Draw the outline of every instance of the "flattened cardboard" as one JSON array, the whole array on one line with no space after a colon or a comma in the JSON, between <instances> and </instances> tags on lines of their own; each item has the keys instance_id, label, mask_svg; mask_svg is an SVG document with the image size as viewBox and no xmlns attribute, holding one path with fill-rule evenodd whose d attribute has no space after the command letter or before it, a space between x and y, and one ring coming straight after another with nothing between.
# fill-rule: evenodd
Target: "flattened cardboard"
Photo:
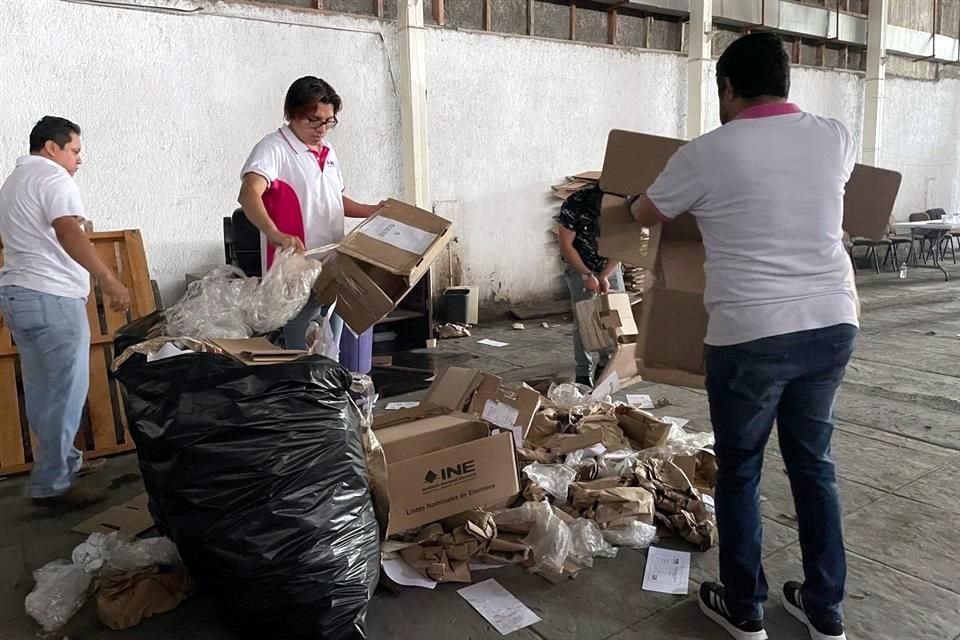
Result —
<instances>
[{"instance_id":1,"label":"flattened cardboard","mask_svg":"<svg viewBox=\"0 0 960 640\"><path fill-rule=\"evenodd\" d=\"M638 329L633 316L629 294L623 293L608 293L580 301L575 306L575 317L580 336L585 350L591 352L610 351L629 339L635 339Z\"/></svg>"},{"instance_id":2,"label":"flattened cardboard","mask_svg":"<svg viewBox=\"0 0 960 640\"><path fill-rule=\"evenodd\" d=\"M499 379L476 369L460 367L448 366L439 372L422 398L422 403L445 407L454 411L462 411L467 410L478 387L486 381L487 385L491 384L490 379L495 387L499 385Z\"/></svg>"},{"instance_id":3,"label":"flattened cardboard","mask_svg":"<svg viewBox=\"0 0 960 640\"><path fill-rule=\"evenodd\" d=\"M154 521L148 509L148 498L145 493L140 495L119 506L112 507L78 524L72 528L72 532L85 534L98 533L107 534L118 532L121 537L135 537L154 527Z\"/></svg>"},{"instance_id":4,"label":"flattened cardboard","mask_svg":"<svg viewBox=\"0 0 960 640\"><path fill-rule=\"evenodd\" d=\"M604 192L624 196L640 195L645 193L659 175L670 158L686 142L681 140L622 130L612 130L609 135L600 181L600 187Z\"/></svg>"},{"instance_id":5,"label":"flattened cardboard","mask_svg":"<svg viewBox=\"0 0 960 640\"><path fill-rule=\"evenodd\" d=\"M603 438L604 434L602 430L597 429L578 434L556 434L545 441L543 445L546 448L554 455L564 455L579 450L588 448L603 442Z\"/></svg>"},{"instance_id":6,"label":"flattened cardboard","mask_svg":"<svg viewBox=\"0 0 960 640\"><path fill-rule=\"evenodd\" d=\"M626 205L624 197L605 192L601 199L600 222L601 232L598 238L598 252L601 256L635 265L649 271L654 269L655 249L659 241L660 226L647 230L636 222Z\"/></svg>"},{"instance_id":7,"label":"flattened cardboard","mask_svg":"<svg viewBox=\"0 0 960 640\"><path fill-rule=\"evenodd\" d=\"M263 337L253 337L242 339L215 339L210 341L228 355L247 365L259 365L283 363L292 361L309 353L303 350L288 350L280 349Z\"/></svg>"},{"instance_id":8,"label":"flattened cardboard","mask_svg":"<svg viewBox=\"0 0 960 640\"><path fill-rule=\"evenodd\" d=\"M449 240L450 221L418 208L396 200L388 200L386 204L372 216L359 225L347 235L337 248L338 252L381 268L391 273L406 277L412 284L424 274L446 245ZM377 218L387 218L436 235L436 237L425 251L419 254L408 251L365 234L362 230Z\"/></svg>"},{"instance_id":9,"label":"flattened cardboard","mask_svg":"<svg viewBox=\"0 0 960 640\"><path fill-rule=\"evenodd\" d=\"M511 497L519 492L519 487L512 433L501 433L423 455L391 463L387 458L389 507L388 535L431 523L467 510Z\"/></svg>"},{"instance_id":10,"label":"flattened cardboard","mask_svg":"<svg viewBox=\"0 0 960 640\"><path fill-rule=\"evenodd\" d=\"M852 237L859 237L877 240L887 234L889 215L892 212L902 179L902 175L895 171L856 164L845 189L843 229ZM879 214L886 213L886 218Z\"/></svg>"}]
</instances>

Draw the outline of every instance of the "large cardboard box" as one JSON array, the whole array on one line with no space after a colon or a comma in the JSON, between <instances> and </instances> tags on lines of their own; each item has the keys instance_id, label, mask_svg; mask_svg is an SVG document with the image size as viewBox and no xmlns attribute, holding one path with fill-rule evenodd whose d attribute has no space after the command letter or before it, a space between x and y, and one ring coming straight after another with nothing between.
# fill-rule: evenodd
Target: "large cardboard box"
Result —
<instances>
[{"instance_id":1,"label":"large cardboard box","mask_svg":"<svg viewBox=\"0 0 960 640\"><path fill-rule=\"evenodd\" d=\"M341 241L334 254L325 261L325 268L314 287L314 297L322 303L327 304L337 301L337 312L354 332L359 334L368 329L390 312L427 271L449 242L451 222L429 212L395 200L388 200L384 207L362 222Z\"/></svg>"},{"instance_id":2,"label":"large cardboard box","mask_svg":"<svg viewBox=\"0 0 960 640\"><path fill-rule=\"evenodd\" d=\"M492 434L489 425L475 416L451 411L444 408L423 404L418 407L376 418L373 428L386 462L385 496L374 496L388 502L388 506L379 505L378 512L389 514L386 526L386 536L438 521L468 510L498 502L516 495L520 490L512 435L507 432Z\"/></svg>"},{"instance_id":3,"label":"large cardboard box","mask_svg":"<svg viewBox=\"0 0 960 640\"><path fill-rule=\"evenodd\" d=\"M574 305L575 319L584 348L591 352L612 351L621 343L633 341L637 333L637 327L634 319L629 295L625 293L608 293L583 300Z\"/></svg>"},{"instance_id":4,"label":"large cardboard box","mask_svg":"<svg viewBox=\"0 0 960 640\"><path fill-rule=\"evenodd\" d=\"M637 340L635 344L636 373L650 381L687 386L703 386L703 341L706 334L708 317L703 304L705 251L696 221L690 214L683 214L671 223L659 225L649 230L649 237L633 219L625 203L625 196L644 194L665 166L669 159L685 141L620 130L610 132L600 183L605 194L601 203L601 233L599 239L599 254L645 268L655 276L640 305ZM844 203L844 228L853 235L876 237L879 229L886 226L894 204L901 177L896 172L857 165L847 185ZM631 370L625 348L621 348L617 361L610 364L601 377L618 368L620 378Z\"/></svg>"}]
</instances>

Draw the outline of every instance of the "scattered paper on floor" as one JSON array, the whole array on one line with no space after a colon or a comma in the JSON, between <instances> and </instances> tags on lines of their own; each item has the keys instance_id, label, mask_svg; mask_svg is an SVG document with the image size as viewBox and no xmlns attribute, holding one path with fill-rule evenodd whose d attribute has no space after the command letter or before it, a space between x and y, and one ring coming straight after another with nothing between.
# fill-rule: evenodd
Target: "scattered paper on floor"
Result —
<instances>
[{"instance_id":1,"label":"scattered paper on floor","mask_svg":"<svg viewBox=\"0 0 960 640\"><path fill-rule=\"evenodd\" d=\"M669 416L662 416L661 420L675 425L681 429L691 421L688 419Z\"/></svg>"},{"instance_id":2,"label":"scattered paper on floor","mask_svg":"<svg viewBox=\"0 0 960 640\"><path fill-rule=\"evenodd\" d=\"M627 403L635 407L642 409L655 409L655 404L650 396L645 394L626 394Z\"/></svg>"},{"instance_id":3,"label":"scattered paper on floor","mask_svg":"<svg viewBox=\"0 0 960 640\"><path fill-rule=\"evenodd\" d=\"M509 343L490 339L482 339L478 341L478 344L481 344L494 347L501 347L508 346Z\"/></svg>"},{"instance_id":4,"label":"scattered paper on floor","mask_svg":"<svg viewBox=\"0 0 960 640\"><path fill-rule=\"evenodd\" d=\"M648 591L685 596L688 592L689 575L691 556L690 552L675 551L653 547L648 549L642 589Z\"/></svg>"},{"instance_id":5,"label":"scattered paper on floor","mask_svg":"<svg viewBox=\"0 0 960 640\"><path fill-rule=\"evenodd\" d=\"M394 582L400 585L405 586L418 587L430 589L434 589L438 583L435 581L426 577L415 569L408 563L401 559L385 559L382 563L384 573Z\"/></svg>"},{"instance_id":6,"label":"scattered paper on floor","mask_svg":"<svg viewBox=\"0 0 960 640\"><path fill-rule=\"evenodd\" d=\"M412 408L419 406L419 401L398 401L394 402L391 402L386 405L385 410L396 410Z\"/></svg>"},{"instance_id":7,"label":"scattered paper on floor","mask_svg":"<svg viewBox=\"0 0 960 640\"><path fill-rule=\"evenodd\" d=\"M503 635L508 634L541 621L541 618L500 585L495 579L490 579L457 591L462 597Z\"/></svg>"}]
</instances>

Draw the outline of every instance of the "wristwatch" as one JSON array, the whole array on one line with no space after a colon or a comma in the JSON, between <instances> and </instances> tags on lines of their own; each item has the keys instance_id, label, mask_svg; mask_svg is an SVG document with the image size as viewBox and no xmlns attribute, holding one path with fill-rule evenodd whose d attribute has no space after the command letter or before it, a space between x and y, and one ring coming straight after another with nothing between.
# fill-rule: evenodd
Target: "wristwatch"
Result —
<instances>
[{"instance_id":1,"label":"wristwatch","mask_svg":"<svg viewBox=\"0 0 960 640\"><path fill-rule=\"evenodd\" d=\"M628 209L632 213L632 207L635 202L641 195L631 195L625 197L625 203Z\"/></svg>"}]
</instances>

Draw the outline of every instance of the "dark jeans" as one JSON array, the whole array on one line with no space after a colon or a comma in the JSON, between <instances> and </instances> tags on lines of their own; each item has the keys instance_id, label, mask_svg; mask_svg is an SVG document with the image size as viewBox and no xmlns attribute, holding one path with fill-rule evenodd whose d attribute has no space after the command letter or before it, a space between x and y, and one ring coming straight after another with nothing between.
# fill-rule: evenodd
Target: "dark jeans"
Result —
<instances>
[{"instance_id":1,"label":"dark jeans","mask_svg":"<svg viewBox=\"0 0 960 640\"><path fill-rule=\"evenodd\" d=\"M781 453L790 479L798 521L804 573L803 604L811 616L841 615L846 576L840 505L830 444L833 428L833 404L847 364L853 352L857 329L849 324L777 336L726 347L706 347L707 376L706 382L716 443L715 448L719 468L716 480L716 501L720 546L720 578L725 588L727 606L736 614L753 619L762 618L768 587L761 563L762 526L759 504L759 487L765 448L776 419Z\"/></svg>"}]
</instances>

